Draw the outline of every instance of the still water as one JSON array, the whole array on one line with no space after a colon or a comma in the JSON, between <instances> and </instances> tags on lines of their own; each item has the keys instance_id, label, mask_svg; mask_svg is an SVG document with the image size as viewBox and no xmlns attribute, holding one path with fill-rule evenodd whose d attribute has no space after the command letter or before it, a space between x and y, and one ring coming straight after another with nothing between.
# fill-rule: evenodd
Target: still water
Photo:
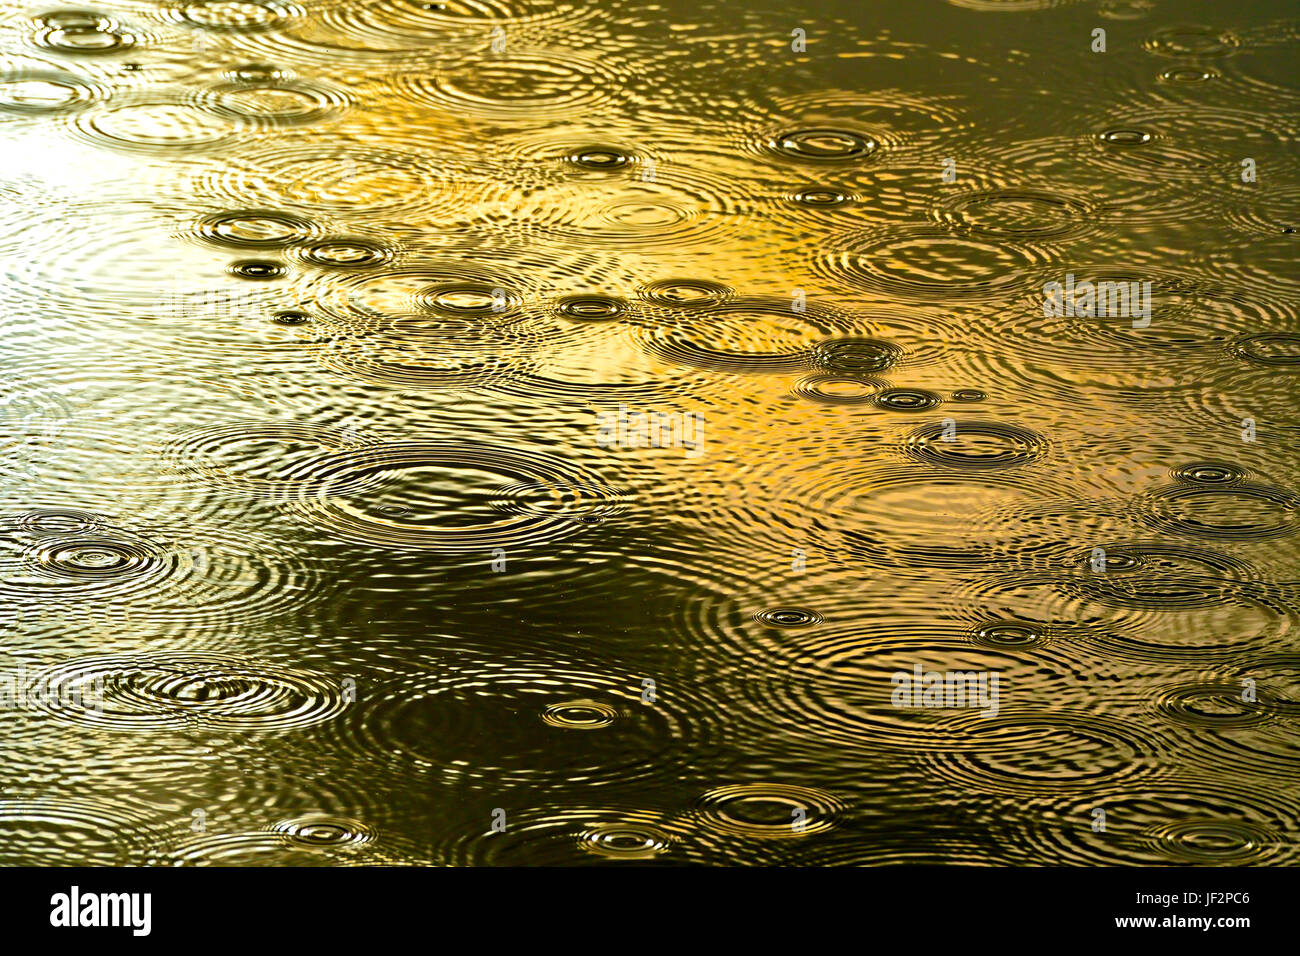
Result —
<instances>
[{"instance_id":1,"label":"still water","mask_svg":"<svg viewBox=\"0 0 1300 956\"><path fill-rule=\"evenodd\" d=\"M726 2L143 0L78 8L0 5L0 392L0 862L23 865L1048 864L1295 863L1300 826L1300 319L1299 10L1280 0L967 0Z\"/></svg>"}]
</instances>

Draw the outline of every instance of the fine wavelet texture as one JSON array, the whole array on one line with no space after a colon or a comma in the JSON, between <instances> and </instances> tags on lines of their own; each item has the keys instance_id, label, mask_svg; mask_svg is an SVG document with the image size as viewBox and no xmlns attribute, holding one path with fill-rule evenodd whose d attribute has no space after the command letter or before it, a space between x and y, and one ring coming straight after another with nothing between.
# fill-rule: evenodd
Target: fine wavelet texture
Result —
<instances>
[{"instance_id":1,"label":"fine wavelet texture","mask_svg":"<svg viewBox=\"0 0 1300 956\"><path fill-rule=\"evenodd\" d=\"M1300 16L1283 0L938 0L763 3L622 0L130 0L82 5L0 3L0 727L0 864L45 866L828 865L1287 865L1300 861L1300 85Z\"/></svg>"}]
</instances>

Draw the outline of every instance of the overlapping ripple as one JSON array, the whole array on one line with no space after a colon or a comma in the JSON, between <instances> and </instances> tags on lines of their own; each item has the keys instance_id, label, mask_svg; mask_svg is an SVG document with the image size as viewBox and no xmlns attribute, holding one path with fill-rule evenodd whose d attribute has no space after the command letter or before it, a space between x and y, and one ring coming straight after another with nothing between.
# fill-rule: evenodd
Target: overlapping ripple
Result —
<instances>
[{"instance_id":1,"label":"overlapping ripple","mask_svg":"<svg viewBox=\"0 0 1300 956\"><path fill-rule=\"evenodd\" d=\"M1212 17L1179 0L973 0L857 7L509 0L130 0L105 8L12 7L1 19L0 332L0 676L31 693L0 713L9 747L0 819L0 862L24 865L323 866L532 865L1292 865L1299 859L1300 491L1295 396L1300 360L1297 20L1245 7ZM1049 282L1150 283L1150 312L1045 308ZM986 682L958 701L899 698L900 687L938 672ZM1089 49L1096 24L1108 30L1108 52Z\"/></svg>"},{"instance_id":2,"label":"overlapping ripple","mask_svg":"<svg viewBox=\"0 0 1300 956\"><path fill-rule=\"evenodd\" d=\"M348 707L341 684L326 676L265 663L215 655L152 653L138 656L125 655L77 658L43 670L36 678L37 697L52 718L107 731L150 732L161 730L194 729L238 733L291 731L334 719Z\"/></svg>"},{"instance_id":3,"label":"overlapping ripple","mask_svg":"<svg viewBox=\"0 0 1300 956\"><path fill-rule=\"evenodd\" d=\"M302 480L292 509L313 526L337 537L377 547L454 553L520 546L564 537L622 509L622 494L560 460L544 453L471 442L407 441L361 446L314 459L289 471L289 481ZM355 488L372 481L381 485L375 494Z\"/></svg>"}]
</instances>

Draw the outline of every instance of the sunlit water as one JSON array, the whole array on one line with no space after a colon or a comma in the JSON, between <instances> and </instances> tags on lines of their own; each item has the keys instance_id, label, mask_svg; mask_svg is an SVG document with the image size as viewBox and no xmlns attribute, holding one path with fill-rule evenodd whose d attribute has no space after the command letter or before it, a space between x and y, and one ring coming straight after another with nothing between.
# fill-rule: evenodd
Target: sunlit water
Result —
<instances>
[{"instance_id":1,"label":"sunlit water","mask_svg":"<svg viewBox=\"0 0 1300 956\"><path fill-rule=\"evenodd\" d=\"M1290 3L1117 0L921 0L875 3L194 0L72 8L4 4L0 48L0 313L0 673L0 860L12 864L158 865L1292 863L1300 827L1300 319L1299 19ZM898 698L912 674L983 679L980 700ZM1125 283L1137 314L1090 314L1076 283Z\"/></svg>"}]
</instances>

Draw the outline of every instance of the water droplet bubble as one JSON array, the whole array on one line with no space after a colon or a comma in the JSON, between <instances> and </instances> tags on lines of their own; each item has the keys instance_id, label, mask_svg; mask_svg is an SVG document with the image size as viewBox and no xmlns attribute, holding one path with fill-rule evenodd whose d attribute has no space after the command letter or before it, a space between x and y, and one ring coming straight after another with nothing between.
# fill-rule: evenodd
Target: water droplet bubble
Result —
<instances>
[{"instance_id":1,"label":"water droplet bubble","mask_svg":"<svg viewBox=\"0 0 1300 956\"><path fill-rule=\"evenodd\" d=\"M790 203L817 208L834 208L848 204L855 198L852 194L828 187L805 187L788 195Z\"/></svg>"},{"instance_id":2,"label":"water droplet bubble","mask_svg":"<svg viewBox=\"0 0 1300 956\"><path fill-rule=\"evenodd\" d=\"M1157 137L1153 132L1138 128L1116 128L1106 130L1098 134L1099 141L1109 146L1122 147L1133 147L1145 145L1153 141Z\"/></svg>"},{"instance_id":3,"label":"water droplet bubble","mask_svg":"<svg viewBox=\"0 0 1300 956\"><path fill-rule=\"evenodd\" d=\"M288 274L288 270L283 264L269 260L240 260L230 264L227 268L228 273L238 278L259 281L266 281L280 279Z\"/></svg>"},{"instance_id":4,"label":"water droplet bubble","mask_svg":"<svg viewBox=\"0 0 1300 956\"><path fill-rule=\"evenodd\" d=\"M542 712L542 720L552 726L570 730L597 730L608 726L619 717L618 710L606 702L590 700L575 700L550 704Z\"/></svg>"},{"instance_id":5,"label":"water droplet bubble","mask_svg":"<svg viewBox=\"0 0 1300 956\"><path fill-rule=\"evenodd\" d=\"M782 607L766 609L755 615L755 620L767 626L781 628L799 628L812 626L821 622L822 618L815 612L802 608Z\"/></svg>"},{"instance_id":6,"label":"water droplet bubble","mask_svg":"<svg viewBox=\"0 0 1300 956\"><path fill-rule=\"evenodd\" d=\"M601 146L588 146L575 149L566 156L567 162L586 170L605 172L617 170L627 166L635 161L634 156L618 148Z\"/></svg>"}]
</instances>

